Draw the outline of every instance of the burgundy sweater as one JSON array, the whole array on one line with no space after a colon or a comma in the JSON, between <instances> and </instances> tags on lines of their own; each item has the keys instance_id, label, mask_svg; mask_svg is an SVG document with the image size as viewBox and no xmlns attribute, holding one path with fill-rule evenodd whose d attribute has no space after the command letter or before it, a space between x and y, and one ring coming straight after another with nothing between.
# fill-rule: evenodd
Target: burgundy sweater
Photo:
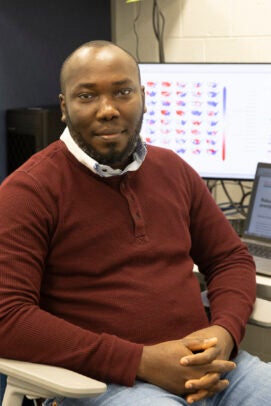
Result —
<instances>
[{"instance_id":1,"label":"burgundy sweater","mask_svg":"<svg viewBox=\"0 0 271 406\"><path fill-rule=\"evenodd\" d=\"M133 385L144 344L151 344L180 338L209 324L201 300L199 285L192 269L195 262L207 279L212 311L212 323L225 327L232 334L237 346L241 340L255 297L255 269L251 258L209 193L204 183L196 173L174 153L160 148L148 147L148 155L139 170L119 177L101 178L79 163L61 141L57 141L33 157L4 181L0 189L0 356L62 366L104 381Z\"/></svg>"}]
</instances>

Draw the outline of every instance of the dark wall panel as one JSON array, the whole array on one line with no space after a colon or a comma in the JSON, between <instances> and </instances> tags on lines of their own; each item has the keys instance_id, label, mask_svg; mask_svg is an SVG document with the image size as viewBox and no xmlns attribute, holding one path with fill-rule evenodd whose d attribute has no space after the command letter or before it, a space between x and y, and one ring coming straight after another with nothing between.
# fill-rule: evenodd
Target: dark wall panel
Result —
<instances>
[{"instance_id":1,"label":"dark wall panel","mask_svg":"<svg viewBox=\"0 0 271 406\"><path fill-rule=\"evenodd\" d=\"M110 10L110 0L46 0L42 1L28 0L21 2L14 0L1 0L0 5L0 183L6 174L6 155L5 140L6 136L5 113L7 109L52 104L58 103L59 83L59 72L61 64L67 55L84 42L95 39L111 39Z\"/></svg>"}]
</instances>

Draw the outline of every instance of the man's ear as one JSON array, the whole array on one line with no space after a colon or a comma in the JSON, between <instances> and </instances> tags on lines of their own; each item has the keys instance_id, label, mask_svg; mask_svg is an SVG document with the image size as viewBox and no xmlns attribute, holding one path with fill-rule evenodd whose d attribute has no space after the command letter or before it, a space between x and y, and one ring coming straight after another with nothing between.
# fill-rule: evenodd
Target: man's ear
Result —
<instances>
[{"instance_id":1,"label":"man's ear","mask_svg":"<svg viewBox=\"0 0 271 406\"><path fill-rule=\"evenodd\" d=\"M62 114L61 116L61 120L62 122L66 123L66 108L65 97L61 92L59 95L60 106Z\"/></svg>"},{"instance_id":2,"label":"man's ear","mask_svg":"<svg viewBox=\"0 0 271 406\"><path fill-rule=\"evenodd\" d=\"M147 108L145 102L145 87L143 86L141 86L142 99L144 108L144 113L145 113L147 112Z\"/></svg>"}]
</instances>

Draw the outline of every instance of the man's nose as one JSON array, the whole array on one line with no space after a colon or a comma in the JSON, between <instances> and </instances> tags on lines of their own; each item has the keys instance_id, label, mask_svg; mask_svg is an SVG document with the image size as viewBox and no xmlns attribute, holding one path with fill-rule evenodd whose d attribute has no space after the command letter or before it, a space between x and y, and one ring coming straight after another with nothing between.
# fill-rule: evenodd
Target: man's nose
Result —
<instances>
[{"instance_id":1,"label":"man's nose","mask_svg":"<svg viewBox=\"0 0 271 406\"><path fill-rule=\"evenodd\" d=\"M99 104L97 110L97 119L110 120L113 118L117 117L120 115L116 103L112 98L106 97L101 97L99 101Z\"/></svg>"}]
</instances>

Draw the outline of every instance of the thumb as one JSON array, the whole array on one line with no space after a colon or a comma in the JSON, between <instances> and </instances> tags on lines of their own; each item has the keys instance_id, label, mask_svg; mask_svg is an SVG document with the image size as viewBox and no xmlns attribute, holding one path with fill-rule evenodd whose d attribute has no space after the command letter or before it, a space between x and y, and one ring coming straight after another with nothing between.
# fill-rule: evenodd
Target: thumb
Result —
<instances>
[{"instance_id":1,"label":"thumb","mask_svg":"<svg viewBox=\"0 0 271 406\"><path fill-rule=\"evenodd\" d=\"M202 351L214 346L217 344L217 337L202 338L200 337L193 337L187 338L189 337L182 339L183 344L189 349L193 352L198 351Z\"/></svg>"}]
</instances>

